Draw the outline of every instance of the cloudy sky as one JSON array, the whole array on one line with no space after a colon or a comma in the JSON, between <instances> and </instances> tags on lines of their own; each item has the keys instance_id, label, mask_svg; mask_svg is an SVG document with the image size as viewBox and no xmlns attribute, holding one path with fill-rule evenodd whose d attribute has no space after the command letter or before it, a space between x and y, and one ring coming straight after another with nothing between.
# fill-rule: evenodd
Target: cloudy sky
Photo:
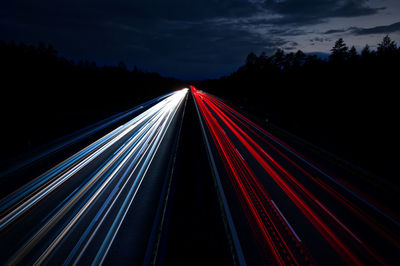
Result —
<instances>
[{"instance_id":1,"label":"cloudy sky","mask_svg":"<svg viewBox=\"0 0 400 266\"><path fill-rule=\"evenodd\" d=\"M216 77L230 73L243 63L249 52L259 53L263 51L270 55L277 48L282 48L288 51L320 52L327 53L339 37L343 37L346 43L360 49L367 44L373 47L388 33L394 41L400 42L400 0L191 0L42 0L38 1L26 0L3 1L0 5L0 39L37 44L39 40L51 44L64 56L74 59L87 59L96 61L99 65L106 64L115 64L122 60L130 67L136 64L139 68L149 71L155 71L165 75L189 79Z\"/></svg>"}]
</instances>

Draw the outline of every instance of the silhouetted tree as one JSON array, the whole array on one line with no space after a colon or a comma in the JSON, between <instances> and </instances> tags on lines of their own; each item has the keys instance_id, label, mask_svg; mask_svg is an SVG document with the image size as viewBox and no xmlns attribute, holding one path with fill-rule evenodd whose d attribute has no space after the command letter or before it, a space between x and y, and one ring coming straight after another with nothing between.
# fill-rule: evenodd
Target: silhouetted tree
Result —
<instances>
[{"instance_id":1,"label":"silhouetted tree","mask_svg":"<svg viewBox=\"0 0 400 266\"><path fill-rule=\"evenodd\" d=\"M83 60L79 60L77 63L77 67L80 68L84 68L84 64Z\"/></svg>"},{"instance_id":2,"label":"silhouetted tree","mask_svg":"<svg viewBox=\"0 0 400 266\"><path fill-rule=\"evenodd\" d=\"M123 72L127 71L127 67L125 63L122 61L120 61L118 65L118 68L123 71L125 71Z\"/></svg>"},{"instance_id":3,"label":"silhouetted tree","mask_svg":"<svg viewBox=\"0 0 400 266\"><path fill-rule=\"evenodd\" d=\"M354 46L347 46L342 39L336 40L328 60L324 60L315 55L307 55L300 51L293 53L285 53L281 48L268 57L265 53L261 53L258 57L253 53L248 56L245 64L231 75L217 79L200 82L200 87L222 97L227 98L250 113L258 113L263 119L267 116L272 123L285 128L316 143L323 145L334 151L339 147L355 147L348 155L351 161L356 156L365 159L366 166L376 164L365 153L365 143L380 136L390 146L391 141L398 140L398 133L391 138L386 138L387 131L381 130L387 126L393 125L397 119L397 98L392 84L398 84L398 65L400 61L400 47L386 35L378 46L378 52L367 45L359 53ZM371 117L379 126L371 127ZM375 154L384 154L382 150L376 149ZM265 92L268 97L262 97ZM279 71L282 65L284 69Z\"/></svg>"},{"instance_id":4,"label":"silhouetted tree","mask_svg":"<svg viewBox=\"0 0 400 266\"><path fill-rule=\"evenodd\" d=\"M306 55L300 50L298 50L295 55L294 60L294 65L295 67L299 67L303 65L305 61L306 57Z\"/></svg>"},{"instance_id":5,"label":"silhouetted tree","mask_svg":"<svg viewBox=\"0 0 400 266\"><path fill-rule=\"evenodd\" d=\"M266 54L265 52L262 52L259 57L258 57L256 62L260 70L264 70L267 69L270 63L270 59L269 58Z\"/></svg>"},{"instance_id":6,"label":"silhouetted tree","mask_svg":"<svg viewBox=\"0 0 400 266\"><path fill-rule=\"evenodd\" d=\"M377 53L381 56L391 56L397 52L397 46L395 42L387 35L383 38L383 39L381 43L378 44Z\"/></svg>"},{"instance_id":7,"label":"silhouetted tree","mask_svg":"<svg viewBox=\"0 0 400 266\"><path fill-rule=\"evenodd\" d=\"M341 38L335 42L335 44L331 50L330 60L335 63L342 63L347 59L348 53L348 48L343 39Z\"/></svg>"},{"instance_id":8,"label":"silhouetted tree","mask_svg":"<svg viewBox=\"0 0 400 266\"><path fill-rule=\"evenodd\" d=\"M371 56L372 54L371 50L368 44L362 49L361 54L361 56L364 58Z\"/></svg>"},{"instance_id":9,"label":"silhouetted tree","mask_svg":"<svg viewBox=\"0 0 400 266\"><path fill-rule=\"evenodd\" d=\"M48 50L49 50L51 54L56 55L58 54L58 51L50 44L48 44Z\"/></svg>"},{"instance_id":10,"label":"silhouetted tree","mask_svg":"<svg viewBox=\"0 0 400 266\"><path fill-rule=\"evenodd\" d=\"M45 44L43 43L45 42L40 41L38 47L38 51L40 54L44 54L46 52L47 48Z\"/></svg>"},{"instance_id":11,"label":"silhouetted tree","mask_svg":"<svg viewBox=\"0 0 400 266\"><path fill-rule=\"evenodd\" d=\"M289 68L293 67L294 64L295 54L292 52L288 53L287 53L284 60L284 68L288 69Z\"/></svg>"},{"instance_id":12,"label":"silhouetted tree","mask_svg":"<svg viewBox=\"0 0 400 266\"><path fill-rule=\"evenodd\" d=\"M279 48L279 50L278 48L273 56L273 60L272 58L274 64L279 67L280 69L283 64L285 56L284 50Z\"/></svg>"},{"instance_id":13,"label":"silhouetted tree","mask_svg":"<svg viewBox=\"0 0 400 266\"><path fill-rule=\"evenodd\" d=\"M358 60L358 56L359 57L356 49L353 45L349 50L348 55L348 59L353 62Z\"/></svg>"},{"instance_id":14,"label":"silhouetted tree","mask_svg":"<svg viewBox=\"0 0 400 266\"><path fill-rule=\"evenodd\" d=\"M74 61L59 56L53 46L41 42L35 45L29 45L12 41L5 42L0 40L0 54L1 98L0 111L2 124L7 126L8 130L3 132L2 139L8 139L8 143L2 143L0 155L0 162L4 159L4 155L12 156L50 141L123 110L127 110L140 103L183 86L183 83L175 79L162 77L154 73L145 73L136 68L134 72L127 70L125 64L98 68L95 62L84 60ZM113 93L100 93L111 89ZM28 147L25 143L30 143Z\"/></svg>"},{"instance_id":15,"label":"silhouetted tree","mask_svg":"<svg viewBox=\"0 0 400 266\"><path fill-rule=\"evenodd\" d=\"M255 65L257 61L258 57L252 52L247 56L246 61L246 65L248 66Z\"/></svg>"}]
</instances>

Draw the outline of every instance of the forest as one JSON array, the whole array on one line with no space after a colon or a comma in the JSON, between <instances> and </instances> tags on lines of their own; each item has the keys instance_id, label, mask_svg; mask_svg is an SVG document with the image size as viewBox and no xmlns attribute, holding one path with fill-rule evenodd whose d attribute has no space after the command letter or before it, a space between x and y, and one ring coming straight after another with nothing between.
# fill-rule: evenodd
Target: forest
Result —
<instances>
[{"instance_id":1,"label":"forest","mask_svg":"<svg viewBox=\"0 0 400 266\"><path fill-rule=\"evenodd\" d=\"M271 57L263 53L257 56L253 52L248 55L243 66L229 76L197 82L198 86L222 98L228 99L263 123L267 121L284 129L353 163L379 176L383 176L399 184L399 180L393 174L397 169L396 149L399 143L398 117L399 111L398 101L400 48L388 35L373 49L367 44L360 52L353 46L349 47L341 37L336 41L328 58L324 59L298 51L294 53L286 53L279 48Z\"/></svg>"},{"instance_id":2,"label":"forest","mask_svg":"<svg viewBox=\"0 0 400 266\"><path fill-rule=\"evenodd\" d=\"M4 160L39 146L49 141L116 113L130 108L147 100L190 84L229 101L261 123L276 125L378 175L399 183L393 174L396 170L395 148L398 144L398 99L397 95L400 54L400 47L387 35L374 49L367 45L359 52L354 46L349 47L342 38L336 41L327 60L301 51L287 53L279 48L273 55L249 53L242 67L230 75L215 79L196 81L183 81L173 78L167 78L155 73L144 72L135 67L129 68L122 62L115 66L99 66L87 60L74 61L60 56L55 48L42 42L37 46L20 43L0 41L1 105L2 133L3 144L0 160Z\"/></svg>"},{"instance_id":3,"label":"forest","mask_svg":"<svg viewBox=\"0 0 400 266\"><path fill-rule=\"evenodd\" d=\"M51 45L40 42L37 46L20 43L0 41L1 110L2 130L1 134L3 142L0 161L4 160L44 144L51 140L65 135L117 113L131 108L143 102L182 87L182 82L173 78L165 78L156 73L143 72L134 66L130 69L122 62L115 66L97 66L95 62L84 60L74 61L60 56L55 48Z\"/></svg>"}]
</instances>

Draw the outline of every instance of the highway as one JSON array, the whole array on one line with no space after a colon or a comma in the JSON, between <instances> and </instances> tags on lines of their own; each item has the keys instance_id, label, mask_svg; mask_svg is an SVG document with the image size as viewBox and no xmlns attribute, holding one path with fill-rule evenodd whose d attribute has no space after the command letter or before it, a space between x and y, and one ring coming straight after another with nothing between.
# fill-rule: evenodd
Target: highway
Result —
<instances>
[{"instance_id":1,"label":"highway","mask_svg":"<svg viewBox=\"0 0 400 266\"><path fill-rule=\"evenodd\" d=\"M400 201L398 189L355 173L350 166L342 167L320 151L288 133L261 127L221 99L190 86L162 96L89 126L57 141L51 146L3 171L0 175L1 192L0 211L0 263L6 265L240 265L397 265L400 258L400 222L398 205ZM80 145L84 146L61 160L63 150Z\"/></svg>"},{"instance_id":2,"label":"highway","mask_svg":"<svg viewBox=\"0 0 400 266\"><path fill-rule=\"evenodd\" d=\"M167 170L168 158L173 156L173 147L183 112L188 90L183 89L160 99L151 107L52 168L19 189L3 198L0 203L0 244L1 250L0 261L4 264L16 265L45 264L57 265L62 264L92 264L101 265L111 257L113 262L126 263L125 259L128 255L131 262L142 261L146 250L138 247L146 247L160 199L164 178ZM124 254L115 254L115 246L127 243L132 246L133 251L129 249L123 250ZM128 225L131 235L121 234ZM132 237L136 232L137 237Z\"/></svg>"},{"instance_id":3,"label":"highway","mask_svg":"<svg viewBox=\"0 0 400 266\"><path fill-rule=\"evenodd\" d=\"M400 224L396 210L384 205L377 199L364 193L366 184L362 184L357 188L346 181L346 176L340 176L341 172L337 171L335 175L303 154L281 139L254 123L219 99L199 90L192 86L191 90L195 98L199 117L203 125L205 139L210 143L208 149L215 163L214 168L220 177L221 189L226 196L227 206L231 215L234 229L238 236L237 253L242 252L244 260L241 264L255 265L264 264L283 264L302 265L307 264L340 265L344 264L357 265L378 265L397 264L400 258ZM398 194L392 193L392 207L399 203Z\"/></svg>"},{"instance_id":4,"label":"highway","mask_svg":"<svg viewBox=\"0 0 400 266\"><path fill-rule=\"evenodd\" d=\"M236 261L235 253L232 249L226 225L226 220L223 215L218 194L215 187L212 169L209 163L205 144L202 140L202 133L195 106L193 96L189 95L185 111L176 159L173 166L169 196L166 202L163 222L160 225L160 235L158 239L158 247L151 265L235 265Z\"/></svg>"}]
</instances>

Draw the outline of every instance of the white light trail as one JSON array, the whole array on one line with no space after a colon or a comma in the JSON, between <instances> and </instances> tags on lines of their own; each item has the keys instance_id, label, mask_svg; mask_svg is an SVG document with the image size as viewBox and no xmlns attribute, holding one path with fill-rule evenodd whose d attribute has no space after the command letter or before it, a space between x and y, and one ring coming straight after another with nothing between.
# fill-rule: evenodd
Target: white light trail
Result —
<instances>
[{"instance_id":1,"label":"white light trail","mask_svg":"<svg viewBox=\"0 0 400 266\"><path fill-rule=\"evenodd\" d=\"M186 96L188 89L183 89L172 94L128 122L72 156L15 193L10 195L11 199L5 199L10 202L3 212L0 221L0 232L18 223L25 218L24 214L30 211L36 212L34 208L45 208L43 202L65 188L76 178L80 178L84 181L80 183L78 188L70 189L72 193L68 194L64 201L44 219L42 224L30 236L13 254L7 263L14 264L21 262L28 256L37 256L34 263L42 265L85 216L92 219L79 241L70 251L69 255L66 259L66 263L78 262L107 217L114 221L107 231L106 236L94 262L98 264L102 263L130 207L151 163L163 139ZM105 162L93 172L90 165L98 160ZM38 255L32 255L33 250L37 251L37 247L44 252ZM88 177L82 177L87 171L92 175ZM98 207L94 207L99 200L103 203ZM111 209L119 210L111 213Z\"/></svg>"}]
</instances>

